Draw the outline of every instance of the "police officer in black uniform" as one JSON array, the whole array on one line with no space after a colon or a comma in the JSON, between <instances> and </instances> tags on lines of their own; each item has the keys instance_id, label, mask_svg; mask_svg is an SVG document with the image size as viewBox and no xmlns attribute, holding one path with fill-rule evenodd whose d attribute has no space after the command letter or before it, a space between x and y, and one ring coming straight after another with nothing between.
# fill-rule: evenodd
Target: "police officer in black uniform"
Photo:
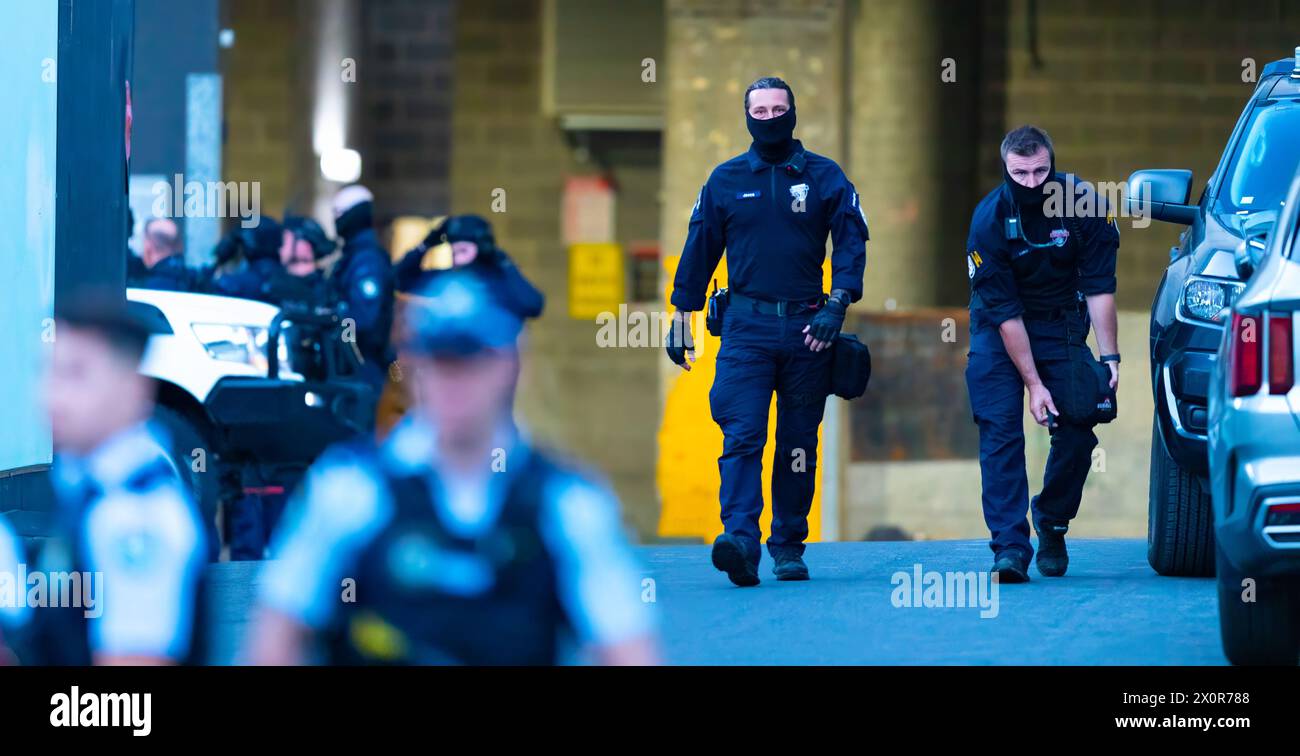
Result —
<instances>
[{"instance_id":1,"label":"police officer in black uniform","mask_svg":"<svg viewBox=\"0 0 1300 756\"><path fill-rule=\"evenodd\" d=\"M291 215L285 217L283 225L283 241L280 251L280 266L264 284L265 300L274 304L297 303L311 306L326 307L332 303L332 292L318 262L334 251L338 245L313 218Z\"/></svg>"},{"instance_id":2,"label":"police officer in black uniform","mask_svg":"<svg viewBox=\"0 0 1300 756\"><path fill-rule=\"evenodd\" d=\"M739 586L758 584L762 453L768 426L768 410L774 390L777 396L776 449L772 482L773 517L768 546L778 580L805 580L809 575L802 558L815 482L817 435L830 385L831 350L851 302L861 299L868 228L856 191L836 162L806 150L794 136L795 98L785 81L767 76L754 82L745 92L746 122L753 141L748 151L716 167L701 190L690 218L688 237L676 271L671 303L677 309L666 349L672 361L688 371L694 355L687 313L702 309L715 268L726 249L730 292L710 399L711 410L725 437L719 464L721 514L725 532L713 543L713 564ZM831 291L828 298L821 289L828 234L833 241Z\"/></svg>"},{"instance_id":3,"label":"police officer in black uniform","mask_svg":"<svg viewBox=\"0 0 1300 756\"><path fill-rule=\"evenodd\" d=\"M1029 507L1023 429L1023 395L1027 388L1033 420L1051 430L1051 445L1041 493L1032 501L1033 520L1040 539L1036 565L1043 576L1063 576L1069 563L1064 536L1078 510L1096 439L1093 420L1057 409L1095 404L1096 387L1072 378L1081 361L1096 363L1085 341L1090 326L1094 329L1104 362L1109 368L1109 390L1118 386L1117 320L1114 297L1118 229L1090 188L1070 175L1056 172L1053 144L1045 132L1030 125L1011 130L1001 145L1005 182L979 202L972 219L966 261L970 284L971 345L966 378L974 418L979 426L983 508L995 557L993 569L1004 583L1028 581L1028 562L1033 553L1025 511ZM1074 208L1092 208L1081 217Z\"/></svg>"},{"instance_id":4,"label":"police officer in black uniform","mask_svg":"<svg viewBox=\"0 0 1300 756\"><path fill-rule=\"evenodd\" d=\"M544 295L525 277L506 252L497 245L491 224L479 215L451 216L428 234L421 244L408 251L394 268L395 289L400 292L412 293L429 286L434 279L448 270L468 268L483 278L492 294L522 320L541 316L545 302ZM426 268L424 262L429 249L445 243L451 247L452 268Z\"/></svg>"},{"instance_id":5,"label":"police officer in black uniform","mask_svg":"<svg viewBox=\"0 0 1300 756\"><path fill-rule=\"evenodd\" d=\"M196 282L195 273L187 266L182 252L178 225L171 218L152 218L144 225L141 261L143 270L138 270L132 285L142 288L178 291L192 291Z\"/></svg>"},{"instance_id":6,"label":"police officer in black uniform","mask_svg":"<svg viewBox=\"0 0 1300 756\"><path fill-rule=\"evenodd\" d=\"M256 265L246 269L247 275L237 278L245 295L283 308L300 307L311 311L332 306L332 292L318 265L318 260L334 251L336 244L315 220L301 216L287 215L282 224L282 244L274 261L264 255L258 256ZM231 561L261 560L284 507L285 495L277 493L246 493L230 503L227 509L227 530ZM289 330L287 340L292 351L294 368L311 379L319 358L315 342L326 336L303 325L295 325Z\"/></svg>"},{"instance_id":7,"label":"police officer in black uniform","mask_svg":"<svg viewBox=\"0 0 1300 756\"><path fill-rule=\"evenodd\" d=\"M204 273L206 291L213 294L265 301L267 296L265 289L266 282L276 275L281 266L279 257L283 239L283 228L277 220L263 214L246 227L243 219L222 238L214 251L214 265Z\"/></svg>"},{"instance_id":8,"label":"police officer in black uniform","mask_svg":"<svg viewBox=\"0 0 1300 756\"><path fill-rule=\"evenodd\" d=\"M335 196L333 205L336 233L343 245L342 256L331 274L331 279L341 315L354 325L356 344L363 358L362 375L379 396L386 380L388 366L393 358L389 344L393 319L393 291L391 261L387 250L381 245L373 224L373 194L363 186L351 185L340 190Z\"/></svg>"}]
</instances>

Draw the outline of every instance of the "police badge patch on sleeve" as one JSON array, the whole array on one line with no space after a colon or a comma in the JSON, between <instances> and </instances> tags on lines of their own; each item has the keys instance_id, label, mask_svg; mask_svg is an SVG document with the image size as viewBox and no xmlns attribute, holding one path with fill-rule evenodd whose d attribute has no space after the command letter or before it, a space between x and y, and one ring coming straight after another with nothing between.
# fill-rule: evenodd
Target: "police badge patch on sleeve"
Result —
<instances>
[{"instance_id":1,"label":"police badge patch on sleeve","mask_svg":"<svg viewBox=\"0 0 1300 756\"><path fill-rule=\"evenodd\" d=\"M857 210L864 223L867 224L867 220L864 212L859 203L859 197L857 192L854 192L851 203Z\"/></svg>"},{"instance_id":2,"label":"police badge patch on sleeve","mask_svg":"<svg viewBox=\"0 0 1300 756\"><path fill-rule=\"evenodd\" d=\"M968 277L972 280L977 270L982 264L982 259L977 250L972 250L968 255Z\"/></svg>"}]
</instances>

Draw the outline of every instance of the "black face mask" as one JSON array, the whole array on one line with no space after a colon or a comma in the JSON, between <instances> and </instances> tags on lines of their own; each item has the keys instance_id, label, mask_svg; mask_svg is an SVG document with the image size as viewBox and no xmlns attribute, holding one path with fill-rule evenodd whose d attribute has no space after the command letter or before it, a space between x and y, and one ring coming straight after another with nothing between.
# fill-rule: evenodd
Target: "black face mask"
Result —
<instances>
[{"instance_id":1,"label":"black face mask","mask_svg":"<svg viewBox=\"0 0 1300 756\"><path fill-rule=\"evenodd\" d=\"M1055 159L1052 155L1048 175L1042 184L1036 187L1027 187L1018 183L1011 177L1004 164L1004 182L1008 188L1014 201L1023 208L1040 208L1046 199L1051 188L1056 183L1055 176Z\"/></svg>"},{"instance_id":2,"label":"black face mask","mask_svg":"<svg viewBox=\"0 0 1300 756\"><path fill-rule=\"evenodd\" d=\"M789 157L793 149L793 133L796 123L795 108L791 107L787 112L774 118L763 120L755 119L746 111L746 122L748 130L752 137L754 146L758 154L766 163L779 164Z\"/></svg>"}]
</instances>

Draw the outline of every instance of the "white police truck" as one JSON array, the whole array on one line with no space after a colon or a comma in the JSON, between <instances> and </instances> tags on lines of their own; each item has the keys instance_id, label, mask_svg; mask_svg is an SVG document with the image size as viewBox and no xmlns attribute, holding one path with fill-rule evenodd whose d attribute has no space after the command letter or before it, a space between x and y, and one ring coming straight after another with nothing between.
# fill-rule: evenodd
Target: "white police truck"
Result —
<instances>
[{"instance_id":1,"label":"white police truck","mask_svg":"<svg viewBox=\"0 0 1300 756\"><path fill-rule=\"evenodd\" d=\"M325 446L370 430L377 398L357 373L360 358L346 338L339 318L331 309L283 309L260 301L207 294L127 288L128 306L150 326L151 338L140 371L159 382L155 419L169 431L174 461L209 521L217 516L220 503L248 494L288 492Z\"/></svg>"}]
</instances>

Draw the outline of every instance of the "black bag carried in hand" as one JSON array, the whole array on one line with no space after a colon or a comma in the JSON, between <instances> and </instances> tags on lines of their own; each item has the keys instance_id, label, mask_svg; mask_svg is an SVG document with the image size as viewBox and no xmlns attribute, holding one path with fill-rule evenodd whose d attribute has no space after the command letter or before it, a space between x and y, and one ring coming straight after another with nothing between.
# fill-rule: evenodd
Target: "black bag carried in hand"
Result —
<instances>
[{"instance_id":1,"label":"black bag carried in hand","mask_svg":"<svg viewBox=\"0 0 1300 756\"><path fill-rule=\"evenodd\" d=\"M1097 360L1087 345L1070 344L1069 348L1068 385L1068 395L1064 397L1054 397L1056 405L1061 414L1062 419L1075 424L1089 426L1111 422L1117 418L1117 395L1110 387L1111 373L1107 365Z\"/></svg>"},{"instance_id":2,"label":"black bag carried in hand","mask_svg":"<svg viewBox=\"0 0 1300 756\"><path fill-rule=\"evenodd\" d=\"M850 400L861 396L865 393L871 374L871 357L867 345L858 340L855 335L840 333L837 337L833 348L831 372L831 390L836 396Z\"/></svg>"},{"instance_id":3,"label":"black bag carried in hand","mask_svg":"<svg viewBox=\"0 0 1300 756\"><path fill-rule=\"evenodd\" d=\"M716 279L714 279L714 289L707 302L706 319L706 331L716 337L720 337L722 333L723 318L729 303L729 288L718 289Z\"/></svg>"}]
</instances>

